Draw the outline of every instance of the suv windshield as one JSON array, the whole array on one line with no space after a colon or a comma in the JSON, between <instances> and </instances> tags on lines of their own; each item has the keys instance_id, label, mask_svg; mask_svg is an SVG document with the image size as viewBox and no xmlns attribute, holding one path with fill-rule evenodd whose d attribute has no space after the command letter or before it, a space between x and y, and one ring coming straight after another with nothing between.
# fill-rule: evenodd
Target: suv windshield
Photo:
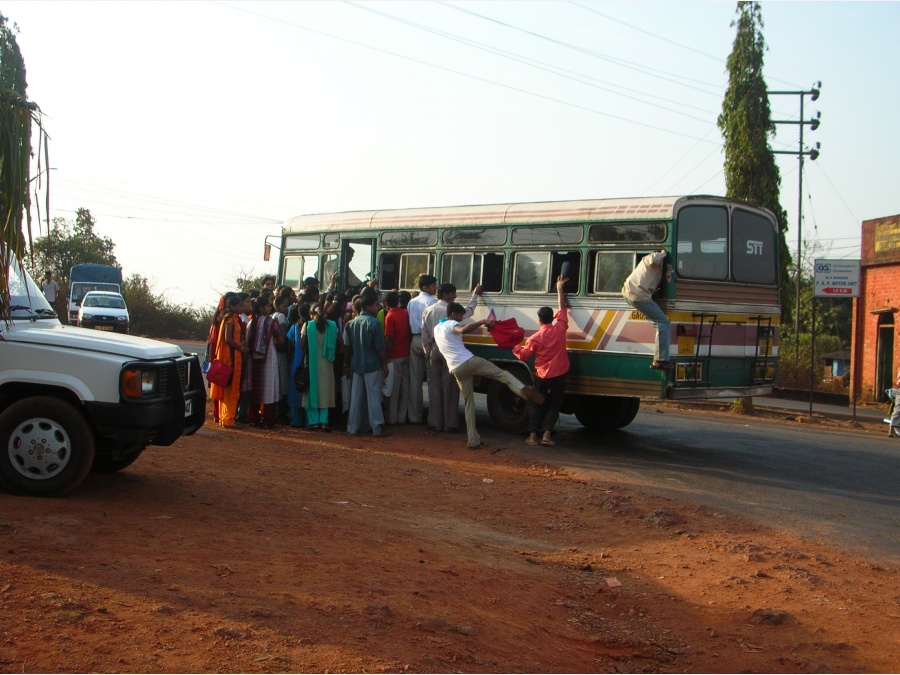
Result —
<instances>
[{"instance_id":1,"label":"suv windshield","mask_svg":"<svg viewBox=\"0 0 900 675\"><path fill-rule=\"evenodd\" d=\"M56 313L45 298L40 288L18 261L8 256L6 261L9 277L9 302L10 314L12 318L32 317L36 315L40 317L55 317ZM6 299L0 299L1 302Z\"/></svg>"}]
</instances>

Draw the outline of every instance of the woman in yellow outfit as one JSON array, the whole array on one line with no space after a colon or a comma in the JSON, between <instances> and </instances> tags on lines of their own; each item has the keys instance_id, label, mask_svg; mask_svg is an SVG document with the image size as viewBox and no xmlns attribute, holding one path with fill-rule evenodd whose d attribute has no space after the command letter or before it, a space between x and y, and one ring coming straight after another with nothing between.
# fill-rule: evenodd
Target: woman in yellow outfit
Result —
<instances>
[{"instance_id":1,"label":"woman in yellow outfit","mask_svg":"<svg viewBox=\"0 0 900 675\"><path fill-rule=\"evenodd\" d=\"M214 358L226 365L232 366L232 376L228 384L224 387L214 384L210 384L210 398L220 401L220 424L225 427L234 427L240 393L243 356L249 350L244 341L244 329L239 314L243 300L236 295L228 299L219 329L217 343Z\"/></svg>"}]
</instances>

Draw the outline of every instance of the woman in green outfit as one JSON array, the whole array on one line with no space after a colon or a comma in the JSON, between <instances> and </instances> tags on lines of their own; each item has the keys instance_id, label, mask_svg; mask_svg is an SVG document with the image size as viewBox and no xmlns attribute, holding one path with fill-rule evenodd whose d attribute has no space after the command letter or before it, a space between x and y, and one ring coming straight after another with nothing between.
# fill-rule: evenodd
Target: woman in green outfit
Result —
<instances>
[{"instance_id":1,"label":"woman in green outfit","mask_svg":"<svg viewBox=\"0 0 900 675\"><path fill-rule=\"evenodd\" d=\"M313 319L303 325L301 333L301 343L308 355L310 382L308 389L303 395L303 403L306 410L308 429L331 432L328 422L328 408L335 406L335 385L333 364L337 342L337 326L335 322L326 318L323 305L316 305L312 310Z\"/></svg>"}]
</instances>

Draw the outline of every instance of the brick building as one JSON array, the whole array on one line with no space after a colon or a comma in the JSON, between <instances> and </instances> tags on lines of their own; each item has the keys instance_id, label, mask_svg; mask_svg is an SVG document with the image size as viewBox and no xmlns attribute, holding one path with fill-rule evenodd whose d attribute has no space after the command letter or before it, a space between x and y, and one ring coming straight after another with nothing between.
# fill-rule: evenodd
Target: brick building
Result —
<instances>
[{"instance_id":1,"label":"brick building","mask_svg":"<svg viewBox=\"0 0 900 675\"><path fill-rule=\"evenodd\" d=\"M884 389L894 386L894 378L900 363L900 342L897 329L900 325L900 228L900 215L896 215L862 222L861 262L859 296L854 305L852 340L851 390L858 392L858 402L885 401Z\"/></svg>"}]
</instances>

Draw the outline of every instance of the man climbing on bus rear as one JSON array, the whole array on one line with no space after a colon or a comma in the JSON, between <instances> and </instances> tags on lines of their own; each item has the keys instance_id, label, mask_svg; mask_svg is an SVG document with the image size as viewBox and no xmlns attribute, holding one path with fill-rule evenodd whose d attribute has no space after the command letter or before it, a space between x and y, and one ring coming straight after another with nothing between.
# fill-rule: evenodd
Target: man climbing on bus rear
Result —
<instances>
[{"instance_id":1,"label":"man climbing on bus rear","mask_svg":"<svg viewBox=\"0 0 900 675\"><path fill-rule=\"evenodd\" d=\"M623 297L630 306L639 311L653 324L656 330L656 341L654 359L650 367L656 370L673 370L674 366L669 361L671 329L671 323L666 315L651 297L661 283L666 253L663 249L646 255L639 263L626 280L622 290Z\"/></svg>"}]
</instances>

